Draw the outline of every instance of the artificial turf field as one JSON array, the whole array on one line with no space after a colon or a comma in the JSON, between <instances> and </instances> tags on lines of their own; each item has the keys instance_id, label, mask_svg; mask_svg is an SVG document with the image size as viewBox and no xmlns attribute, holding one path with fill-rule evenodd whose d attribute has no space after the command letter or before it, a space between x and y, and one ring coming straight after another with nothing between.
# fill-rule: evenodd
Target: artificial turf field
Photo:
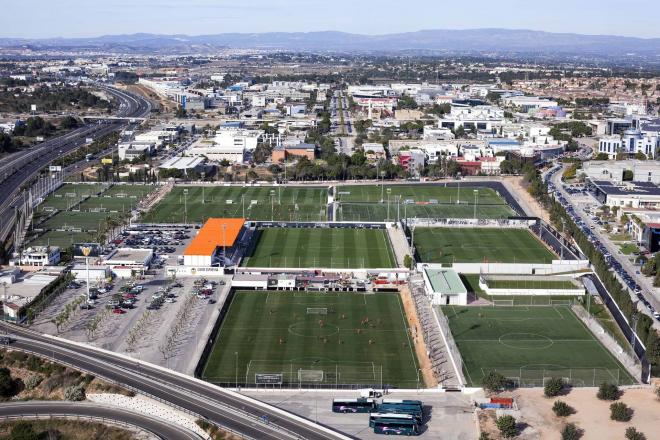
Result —
<instances>
[{"instance_id":1,"label":"artificial turf field","mask_svg":"<svg viewBox=\"0 0 660 440\"><path fill-rule=\"evenodd\" d=\"M557 257L532 235L528 229L462 228L434 228L416 227L414 233L414 240L417 252L422 262L437 263L449 263L458 262L469 263L486 262L517 263L549 263Z\"/></svg>"},{"instance_id":2,"label":"artificial turf field","mask_svg":"<svg viewBox=\"0 0 660 440\"><path fill-rule=\"evenodd\" d=\"M487 286L493 289L528 289L532 290L537 289L556 289L571 290L579 288L573 282L566 280L530 280L526 279L520 280L509 279L505 280L499 279L486 279Z\"/></svg>"},{"instance_id":3,"label":"artificial turf field","mask_svg":"<svg viewBox=\"0 0 660 440\"><path fill-rule=\"evenodd\" d=\"M463 360L463 372L472 386L479 386L483 377L487 372L495 370L524 386L543 386L543 379L550 377L563 377L575 386L597 386L604 381L632 384L636 382L618 362L600 343L567 306L497 306L475 307L443 306L442 310L448 319L450 329Z\"/></svg>"},{"instance_id":4,"label":"artificial turf field","mask_svg":"<svg viewBox=\"0 0 660 440\"><path fill-rule=\"evenodd\" d=\"M194 187L183 187L177 186L161 201L142 217L142 221L146 223L183 223L187 203L187 221L202 223L210 217L229 218L245 218L253 220L300 221L326 221L327 217L328 189L319 187L252 187L234 186ZM187 201L183 189L188 190Z\"/></svg>"},{"instance_id":5,"label":"artificial turf field","mask_svg":"<svg viewBox=\"0 0 660 440\"><path fill-rule=\"evenodd\" d=\"M271 291L238 291L234 296L202 373L202 379L216 383L255 383L255 373L282 374L284 383L298 383L334 385L338 384L385 385L413 388L417 385L417 361L399 296L394 293L367 294L344 292L326 292L322 293ZM327 308L328 314L308 314L307 308ZM300 369L313 371L299 373Z\"/></svg>"},{"instance_id":6,"label":"artificial turf field","mask_svg":"<svg viewBox=\"0 0 660 440\"><path fill-rule=\"evenodd\" d=\"M290 267L313 268L389 268L396 267L396 262L388 240L386 229L330 228L264 228L259 230L258 239L251 253L243 259L243 265L249 267Z\"/></svg>"},{"instance_id":7,"label":"artificial turf field","mask_svg":"<svg viewBox=\"0 0 660 440\"><path fill-rule=\"evenodd\" d=\"M338 221L397 221L402 218L474 218L474 217L487 219L498 218L506 218L515 214L502 197L491 188L479 187L450 187L435 185L415 184L417 185L341 185L336 188L337 200L341 203L336 217ZM475 189L478 194L475 198Z\"/></svg>"}]
</instances>

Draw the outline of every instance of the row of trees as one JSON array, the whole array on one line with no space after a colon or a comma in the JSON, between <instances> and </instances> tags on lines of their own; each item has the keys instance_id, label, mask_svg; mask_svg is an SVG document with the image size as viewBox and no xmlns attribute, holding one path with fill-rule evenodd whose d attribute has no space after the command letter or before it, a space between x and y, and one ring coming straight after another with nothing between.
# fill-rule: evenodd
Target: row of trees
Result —
<instances>
[{"instance_id":1,"label":"row of trees","mask_svg":"<svg viewBox=\"0 0 660 440\"><path fill-rule=\"evenodd\" d=\"M47 86L42 86L29 93L20 93L14 89L10 90L7 89L0 91L0 112L27 113L31 111L31 106L35 104L40 111L62 111L62 110L95 108L110 112L112 111L114 104L110 101L103 99L87 90L80 85L75 86L63 85L49 87Z\"/></svg>"}]
</instances>

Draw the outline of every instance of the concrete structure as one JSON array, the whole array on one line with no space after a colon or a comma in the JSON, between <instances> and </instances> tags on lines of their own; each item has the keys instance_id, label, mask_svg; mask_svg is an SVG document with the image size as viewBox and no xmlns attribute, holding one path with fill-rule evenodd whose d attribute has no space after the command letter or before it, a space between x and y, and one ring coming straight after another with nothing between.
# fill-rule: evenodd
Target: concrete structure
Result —
<instances>
[{"instance_id":1,"label":"concrete structure","mask_svg":"<svg viewBox=\"0 0 660 440\"><path fill-rule=\"evenodd\" d=\"M0 273L0 298L2 299L3 319L6 320L16 322L25 317L24 311L26 306L30 305L41 292L47 287L56 281L61 275L65 268L57 266L52 266L36 272L22 272L18 269L12 269Z\"/></svg>"},{"instance_id":2,"label":"concrete structure","mask_svg":"<svg viewBox=\"0 0 660 440\"><path fill-rule=\"evenodd\" d=\"M619 185L623 182L624 171L628 170L633 172L633 182L650 182L656 184L660 184L660 163L653 161L628 160L624 161L588 161L583 163L583 167L581 171L591 180L608 180Z\"/></svg>"},{"instance_id":3,"label":"concrete structure","mask_svg":"<svg viewBox=\"0 0 660 440\"><path fill-rule=\"evenodd\" d=\"M660 137L656 134L643 134L640 130L628 129L621 135L612 135L601 137L598 144L598 153L603 153L607 154L609 159L615 159L617 154L621 153L627 156L632 156L638 153L642 153L649 159L654 159L657 155L660 148Z\"/></svg>"},{"instance_id":4,"label":"concrete structure","mask_svg":"<svg viewBox=\"0 0 660 440\"><path fill-rule=\"evenodd\" d=\"M427 294L431 297L431 301L433 305L467 305L467 289L463 284L457 272L451 269L441 269L424 267L422 272Z\"/></svg>"},{"instance_id":5,"label":"concrete structure","mask_svg":"<svg viewBox=\"0 0 660 440\"><path fill-rule=\"evenodd\" d=\"M530 276L520 275L483 275L479 277L479 287L490 296L580 296L585 294L585 288L581 283L571 277L563 276L552 276L534 275ZM572 285L569 287L550 287L554 283L563 283ZM506 287L494 288L495 282L510 284Z\"/></svg>"},{"instance_id":6,"label":"concrete structure","mask_svg":"<svg viewBox=\"0 0 660 440\"><path fill-rule=\"evenodd\" d=\"M57 265L60 261L60 248L56 246L36 246L34 247L29 247L20 254L20 262L22 265L33 266L52 266Z\"/></svg>"},{"instance_id":7,"label":"concrete structure","mask_svg":"<svg viewBox=\"0 0 660 440\"><path fill-rule=\"evenodd\" d=\"M304 157L312 161L316 159L316 144L301 143L289 146L280 145L273 148L271 156L271 162L276 163L283 162L291 158L300 157Z\"/></svg>"},{"instance_id":8,"label":"concrete structure","mask_svg":"<svg viewBox=\"0 0 660 440\"><path fill-rule=\"evenodd\" d=\"M103 259L103 264L108 266L112 273L119 278L128 278L136 274L142 274L148 269L153 258L154 253L152 249L118 248L107 257Z\"/></svg>"},{"instance_id":9,"label":"concrete structure","mask_svg":"<svg viewBox=\"0 0 660 440\"><path fill-rule=\"evenodd\" d=\"M243 229L245 219L240 218L236 219L232 219L210 218L199 231L197 236L193 239L184 252L184 266L209 267L215 266L220 263L224 264L227 259L228 254L233 253L233 248L237 241ZM221 261L223 257L225 261Z\"/></svg>"},{"instance_id":10,"label":"concrete structure","mask_svg":"<svg viewBox=\"0 0 660 440\"><path fill-rule=\"evenodd\" d=\"M206 161L203 157L198 156L196 157L174 157L168 160L161 164L158 168L163 169L173 169L182 170L186 172L190 171L203 172L206 168L204 165Z\"/></svg>"},{"instance_id":11,"label":"concrete structure","mask_svg":"<svg viewBox=\"0 0 660 440\"><path fill-rule=\"evenodd\" d=\"M660 187L650 182L626 182L620 185L616 185L609 181L599 180L591 180L592 185L594 186L595 196L601 203L613 207L613 206L652 209L656 209L660 208Z\"/></svg>"}]
</instances>

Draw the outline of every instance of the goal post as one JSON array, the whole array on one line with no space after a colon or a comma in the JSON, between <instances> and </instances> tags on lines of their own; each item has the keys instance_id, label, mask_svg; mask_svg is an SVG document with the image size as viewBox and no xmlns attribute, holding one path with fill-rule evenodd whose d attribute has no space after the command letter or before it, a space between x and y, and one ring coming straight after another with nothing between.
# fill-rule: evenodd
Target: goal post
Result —
<instances>
[{"instance_id":1,"label":"goal post","mask_svg":"<svg viewBox=\"0 0 660 440\"><path fill-rule=\"evenodd\" d=\"M505 300L501 299L499 300L494 300L492 301L494 307L501 306L514 306L514 300L512 299Z\"/></svg>"},{"instance_id":2,"label":"goal post","mask_svg":"<svg viewBox=\"0 0 660 440\"><path fill-rule=\"evenodd\" d=\"M328 308L326 307L308 307L307 310L307 314L310 315L327 315L328 313Z\"/></svg>"}]
</instances>

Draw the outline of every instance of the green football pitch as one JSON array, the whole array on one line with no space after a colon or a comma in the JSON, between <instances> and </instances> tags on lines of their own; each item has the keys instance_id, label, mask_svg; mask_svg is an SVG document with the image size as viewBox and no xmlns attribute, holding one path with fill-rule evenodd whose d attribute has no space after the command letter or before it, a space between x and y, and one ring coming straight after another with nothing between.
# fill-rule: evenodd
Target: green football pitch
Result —
<instances>
[{"instance_id":1,"label":"green football pitch","mask_svg":"<svg viewBox=\"0 0 660 440\"><path fill-rule=\"evenodd\" d=\"M255 384L256 374L281 374L284 383L307 385L332 385L353 384L377 386L386 385L410 388L417 387L417 361L399 296L393 293L364 294L344 292L326 292L322 293L271 291L238 291L232 301L202 373L202 379L215 383L225 384L242 383Z\"/></svg>"},{"instance_id":2,"label":"green football pitch","mask_svg":"<svg viewBox=\"0 0 660 440\"><path fill-rule=\"evenodd\" d=\"M462 262L466 263L487 262L520 263L550 263L556 256L532 235L531 231L524 229L467 228L434 228L416 227L414 233L414 241L417 252L422 262L439 263L445 263Z\"/></svg>"},{"instance_id":3,"label":"green football pitch","mask_svg":"<svg viewBox=\"0 0 660 440\"><path fill-rule=\"evenodd\" d=\"M314 268L389 268L396 267L396 262L387 237L387 231L383 229L329 228L265 228L260 230L256 244L251 253L243 261L243 266L254 267L291 267Z\"/></svg>"},{"instance_id":4,"label":"green football pitch","mask_svg":"<svg viewBox=\"0 0 660 440\"><path fill-rule=\"evenodd\" d=\"M328 189L319 187L245 187L241 186L185 187L177 186L149 212L144 215L142 221L146 223L183 223L187 218L187 222L202 223L210 217L227 218L245 218L253 220L300 221L327 221Z\"/></svg>"},{"instance_id":5,"label":"green football pitch","mask_svg":"<svg viewBox=\"0 0 660 440\"><path fill-rule=\"evenodd\" d=\"M522 386L542 386L548 377L561 377L576 386L597 386L604 381L615 382L621 384L631 384L636 382L610 353L600 343L567 306L501 306L471 307L443 306L442 310L446 316L453 336L463 361L463 370L470 385L479 386L484 375L490 371L496 371Z\"/></svg>"},{"instance_id":6,"label":"green football pitch","mask_svg":"<svg viewBox=\"0 0 660 440\"><path fill-rule=\"evenodd\" d=\"M337 221L397 221L403 218L475 218L506 218L515 214L502 197L491 188L479 187L448 187L440 185L417 184L415 185L341 185L336 187L336 196L340 204L337 214Z\"/></svg>"}]
</instances>

